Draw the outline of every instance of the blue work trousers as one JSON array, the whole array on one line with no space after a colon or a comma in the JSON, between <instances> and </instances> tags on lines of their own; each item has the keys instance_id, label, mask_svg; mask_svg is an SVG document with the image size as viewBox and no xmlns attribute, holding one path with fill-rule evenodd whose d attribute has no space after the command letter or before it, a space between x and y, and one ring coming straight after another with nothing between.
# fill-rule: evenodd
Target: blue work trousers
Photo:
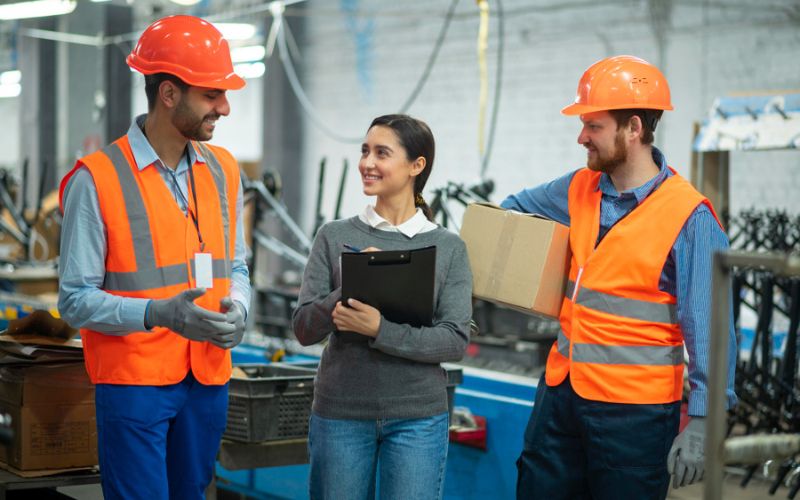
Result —
<instances>
[{"instance_id":1,"label":"blue work trousers","mask_svg":"<svg viewBox=\"0 0 800 500\"><path fill-rule=\"evenodd\" d=\"M544 374L538 384L534 406L525 433L523 450L518 462L517 500L547 499L638 500L656 499L663 500L666 496L669 484L666 460L670 448L678 432L680 416L680 402L661 404L624 404L593 401L582 398L573 390L569 377L557 387L546 386Z\"/></svg>"},{"instance_id":2,"label":"blue work trousers","mask_svg":"<svg viewBox=\"0 0 800 500\"><path fill-rule=\"evenodd\" d=\"M204 492L211 481L221 437L225 428L228 397L228 385L210 386L199 383L190 372L181 383L164 386L144 386L105 384L96 384L96 403L99 459L104 500L168 500L198 500L206 498Z\"/></svg>"},{"instance_id":3,"label":"blue work trousers","mask_svg":"<svg viewBox=\"0 0 800 500\"><path fill-rule=\"evenodd\" d=\"M329 419L312 414L309 432L310 480L310 499L315 500L370 500L376 498L376 477L380 500L437 500L442 499L448 443L449 413L444 413L431 417L412 419L351 420Z\"/></svg>"}]
</instances>

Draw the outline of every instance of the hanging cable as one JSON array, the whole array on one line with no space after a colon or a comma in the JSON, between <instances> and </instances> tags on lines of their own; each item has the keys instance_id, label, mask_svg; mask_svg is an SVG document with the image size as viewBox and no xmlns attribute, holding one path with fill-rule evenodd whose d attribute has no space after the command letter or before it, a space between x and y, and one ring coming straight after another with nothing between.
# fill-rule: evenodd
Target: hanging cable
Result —
<instances>
[{"instance_id":1,"label":"hanging cable","mask_svg":"<svg viewBox=\"0 0 800 500\"><path fill-rule=\"evenodd\" d=\"M505 35L504 34L504 13L502 4L502 0L495 0L497 4L498 42L494 96L493 101L492 117L490 122L488 136L485 152L481 161L480 176L481 180L485 180L489 161L492 152L495 134L502 87L502 79Z\"/></svg>"},{"instance_id":2,"label":"hanging cable","mask_svg":"<svg viewBox=\"0 0 800 500\"><path fill-rule=\"evenodd\" d=\"M484 157L484 138L485 120L488 92L488 74L486 56L488 43L489 27L489 9L488 0L477 0L479 11L479 26L477 46L479 77L479 103L478 126L478 145L479 157Z\"/></svg>"},{"instance_id":3,"label":"hanging cable","mask_svg":"<svg viewBox=\"0 0 800 500\"><path fill-rule=\"evenodd\" d=\"M398 112L405 115L415 101L427 81L433 66L434 65L454 15L455 9L460 0L452 0L447 12L443 23L433 49L429 57L424 70L411 93Z\"/></svg>"},{"instance_id":4,"label":"hanging cable","mask_svg":"<svg viewBox=\"0 0 800 500\"><path fill-rule=\"evenodd\" d=\"M322 119L315 110L313 105L308 98L300 83L288 52L285 35L287 27L284 23L283 11L277 3L273 2L276 8L270 9L275 24L271 30L267 41L268 53L271 46L270 39L274 40L281 61L293 92L298 99L304 111L323 132L335 140L346 143L360 143L363 137L358 138L343 136L324 123ZM452 0L434 47L423 72L414 89L401 108L399 113L406 113L417 97L427 81L444 40L459 0Z\"/></svg>"},{"instance_id":5,"label":"hanging cable","mask_svg":"<svg viewBox=\"0 0 800 500\"><path fill-rule=\"evenodd\" d=\"M275 28L277 35L277 40L278 54L291 88L301 105L303 109L312 121L325 133L335 140L346 143L361 143L364 137L348 137L338 133L325 124L314 108L304 91L299 81L289 56L285 32L287 28L283 24L283 19L282 10L278 11L273 11L273 23L279 23Z\"/></svg>"}]
</instances>

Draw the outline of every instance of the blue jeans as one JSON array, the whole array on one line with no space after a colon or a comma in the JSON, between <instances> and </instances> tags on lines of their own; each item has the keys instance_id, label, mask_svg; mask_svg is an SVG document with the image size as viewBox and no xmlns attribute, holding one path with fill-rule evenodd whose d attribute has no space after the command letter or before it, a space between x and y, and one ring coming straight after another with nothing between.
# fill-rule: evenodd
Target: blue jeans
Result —
<instances>
[{"instance_id":1,"label":"blue jeans","mask_svg":"<svg viewBox=\"0 0 800 500\"><path fill-rule=\"evenodd\" d=\"M668 490L669 480L666 464L667 454L678 431L680 415L680 402L661 404L624 404L593 401L582 398L572 388L569 377L558 386L548 388L543 375L539 383L531 416L525 432L523 451L517 462L518 471L517 500L542 499L552 500L563 499L617 500L622 499L665 499Z\"/></svg>"},{"instance_id":2,"label":"blue jeans","mask_svg":"<svg viewBox=\"0 0 800 500\"><path fill-rule=\"evenodd\" d=\"M376 495L376 476L378 481L379 498L383 500L407 499L414 500L442 499L445 467L448 444L448 413L431 417L415 419L357 420L327 419L312 413L309 430L310 494L311 500L363 500L374 499Z\"/></svg>"},{"instance_id":3,"label":"blue jeans","mask_svg":"<svg viewBox=\"0 0 800 500\"><path fill-rule=\"evenodd\" d=\"M225 428L228 396L228 386L210 386L199 384L190 372L181 383L165 386L145 386L96 384L96 404L99 460L103 493L106 500L124 499L161 500L200 500L205 498L205 490L211 480L221 436Z\"/></svg>"}]
</instances>

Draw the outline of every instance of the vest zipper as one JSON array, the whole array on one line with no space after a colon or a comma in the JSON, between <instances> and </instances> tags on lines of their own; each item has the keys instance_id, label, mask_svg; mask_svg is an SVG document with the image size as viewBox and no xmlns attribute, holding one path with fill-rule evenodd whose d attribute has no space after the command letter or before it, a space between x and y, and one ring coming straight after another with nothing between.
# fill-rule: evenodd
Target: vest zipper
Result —
<instances>
[{"instance_id":1,"label":"vest zipper","mask_svg":"<svg viewBox=\"0 0 800 500\"><path fill-rule=\"evenodd\" d=\"M578 271L571 299L574 305L575 304L578 293L579 292L580 282L584 268L585 267L580 267Z\"/></svg>"}]
</instances>

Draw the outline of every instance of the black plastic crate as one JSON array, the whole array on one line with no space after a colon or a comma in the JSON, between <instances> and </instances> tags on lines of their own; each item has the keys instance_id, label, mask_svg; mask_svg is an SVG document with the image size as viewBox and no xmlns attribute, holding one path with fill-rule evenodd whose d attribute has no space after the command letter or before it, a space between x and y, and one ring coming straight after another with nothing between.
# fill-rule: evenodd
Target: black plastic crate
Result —
<instances>
[{"instance_id":1,"label":"black plastic crate","mask_svg":"<svg viewBox=\"0 0 800 500\"><path fill-rule=\"evenodd\" d=\"M313 382L316 370L280 363L273 363L268 365L256 364L235 365L247 374L249 378L232 378L229 387L229 403L227 417L227 427L223 437L232 440L251 443L275 440L306 438L313 397Z\"/></svg>"}]
</instances>

